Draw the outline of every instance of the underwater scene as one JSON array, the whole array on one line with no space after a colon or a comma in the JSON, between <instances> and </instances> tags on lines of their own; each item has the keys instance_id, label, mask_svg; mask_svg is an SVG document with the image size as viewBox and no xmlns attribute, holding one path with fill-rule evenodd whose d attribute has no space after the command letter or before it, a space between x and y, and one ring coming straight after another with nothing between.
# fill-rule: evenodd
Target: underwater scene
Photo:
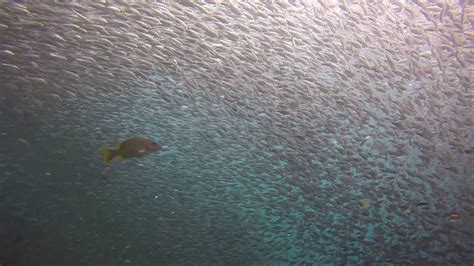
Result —
<instances>
[{"instance_id":1,"label":"underwater scene","mask_svg":"<svg viewBox=\"0 0 474 266\"><path fill-rule=\"evenodd\" d=\"M325 0L209 1L199 0L159 1L0 1L0 265L424 265L474 265L474 4L470 0L419 0L343 1Z\"/></svg>"}]
</instances>

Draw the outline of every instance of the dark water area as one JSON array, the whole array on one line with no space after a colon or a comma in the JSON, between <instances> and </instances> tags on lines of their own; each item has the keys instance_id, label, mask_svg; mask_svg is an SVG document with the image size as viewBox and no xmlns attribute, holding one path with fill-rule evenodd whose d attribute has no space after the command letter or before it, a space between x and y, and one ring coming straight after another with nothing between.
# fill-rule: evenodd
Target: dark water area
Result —
<instances>
[{"instance_id":1,"label":"dark water area","mask_svg":"<svg viewBox=\"0 0 474 266\"><path fill-rule=\"evenodd\" d=\"M465 2L404 2L356 3L328 1L196 2L191 1L139 3L17 3L0 3L0 266L9 265L474 265L474 142L472 8ZM164 147L145 156L103 164L100 150L139 135L160 143Z\"/></svg>"},{"instance_id":2,"label":"dark water area","mask_svg":"<svg viewBox=\"0 0 474 266\"><path fill-rule=\"evenodd\" d=\"M361 262L372 264L422 264L431 261L436 264L463 264L472 260L473 223L468 216L453 219L451 215L464 213L472 207L466 201L472 198L472 178L444 180L434 174L409 185L396 178L397 173L388 181L361 176L355 172L353 177L319 170L315 167L305 176L294 175L308 169L288 169L288 164L270 154L258 161L251 158L241 140L216 140L217 144L209 142L190 145L185 141L207 126L194 124L190 116L182 113L171 122L158 117L169 116L159 110L138 116L140 109L158 100L142 91L145 100L128 102L129 110L118 111L112 104L106 107L73 103L65 109L16 119L6 112L2 113L1 160L2 180L1 225L3 246L1 259L13 265L151 265L156 263L166 265L265 265L284 264L357 264ZM111 141L142 133L158 138L170 147L146 157L115 162L105 175L101 175L99 147L104 144L113 145ZM447 189L440 194L433 182L444 183ZM115 116L119 124L107 123L108 114ZM324 247L325 253L317 252Z\"/></svg>"},{"instance_id":3,"label":"dark water area","mask_svg":"<svg viewBox=\"0 0 474 266\"><path fill-rule=\"evenodd\" d=\"M90 139L78 123L91 121L101 126L102 121L93 121L87 112L82 116L73 111L67 118L62 111L60 119L53 114L34 115L35 119L22 118L18 120L2 113L5 122L2 126L2 170L5 176L2 180L3 209L2 232L10 249L5 249L5 263L24 265L105 265L135 264L139 265L162 264L219 264L225 261L236 264L247 264L262 260L263 241L254 235L259 230L254 221L259 217L252 213L258 206L249 207L248 214L242 213L239 198L245 197L238 192L230 192L232 188L238 185L238 180L222 176L209 161L196 162L187 169L183 169L185 160L181 160L170 151L148 158L133 159L113 166L105 175L101 175L102 170L99 151L101 145L108 142L108 133L104 133L102 144L99 140L101 135ZM121 129L121 125L108 125L113 134L127 136L147 131L141 128ZM73 106L69 111L95 107ZM159 120L148 121L148 126L155 127ZM161 136L166 136L166 127L161 126ZM130 116L134 113L123 113L115 115ZM161 170L162 162L170 167ZM96 111L108 112L96 107ZM161 157L169 157L165 162ZM233 200L234 204L224 200ZM147 120L146 116L139 119Z\"/></svg>"}]
</instances>

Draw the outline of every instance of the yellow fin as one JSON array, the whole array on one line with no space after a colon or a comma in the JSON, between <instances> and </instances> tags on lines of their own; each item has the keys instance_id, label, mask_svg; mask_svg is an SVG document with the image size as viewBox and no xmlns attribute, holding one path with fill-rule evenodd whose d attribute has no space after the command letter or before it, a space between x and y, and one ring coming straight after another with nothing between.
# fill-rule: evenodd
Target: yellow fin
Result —
<instances>
[{"instance_id":1,"label":"yellow fin","mask_svg":"<svg viewBox=\"0 0 474 266\"><path fill-rule=\"evenodd\" d=\"M116 151L115 150L106 148L102 148L101 152L102 156L102 162L104 163L108 163L115 157L116 153Z\"/></svg>"}]
</instances>

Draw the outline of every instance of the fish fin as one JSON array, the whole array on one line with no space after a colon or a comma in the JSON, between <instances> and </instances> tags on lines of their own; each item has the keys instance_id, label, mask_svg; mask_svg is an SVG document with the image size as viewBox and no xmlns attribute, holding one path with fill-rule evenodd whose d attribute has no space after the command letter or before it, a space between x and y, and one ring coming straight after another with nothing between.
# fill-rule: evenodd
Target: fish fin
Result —
<instances>
[{"instance_id":1,"label":"fish fin","mask_svg":"<svg viewBox=\"0 0 474 266\"><path fill-rule=\"evenodd\" d=\"M146 149L142 149L137 152L142 154L146 152Z\"/></svg>"},{"instance_id":2,"label":"fish fin","mask_svg":"<svg viewBox=\"0 0 474 266\"><path fill-rule=\"evenodd\" d=\"M118 154L117 158L119 161L123 161L125 158L123 156L119 155Z\"/></svg>"},{"instance_id":3,"label":"fish fin","mask_svg":"<svg viewBox=\"0 0 474 266\"><path fill-rule=\"evenodd\" d=\"M117 151L113 149L104 148L101 150L102 158L102 162L105 163L109 163L113 158L117 156Z\"/></svg>"}]
</instances>

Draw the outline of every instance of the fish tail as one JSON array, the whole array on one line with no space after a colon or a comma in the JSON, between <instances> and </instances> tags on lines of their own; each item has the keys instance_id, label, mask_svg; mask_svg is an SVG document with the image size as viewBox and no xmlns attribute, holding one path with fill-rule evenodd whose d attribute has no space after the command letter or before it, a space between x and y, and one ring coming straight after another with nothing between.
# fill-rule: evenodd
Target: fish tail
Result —
<instances>
[{"instance_id":1,"label":"fish tail","mask_svg":"<svg viewBox=\"0 0 474 266\"><path fill-rule=\"evenodd\" d=\"M113 149L104 148L101 150L102 158L102 162L105 163L109 163L113 158L117 156L117 150Z\"/></svg>"}]
</instances>

